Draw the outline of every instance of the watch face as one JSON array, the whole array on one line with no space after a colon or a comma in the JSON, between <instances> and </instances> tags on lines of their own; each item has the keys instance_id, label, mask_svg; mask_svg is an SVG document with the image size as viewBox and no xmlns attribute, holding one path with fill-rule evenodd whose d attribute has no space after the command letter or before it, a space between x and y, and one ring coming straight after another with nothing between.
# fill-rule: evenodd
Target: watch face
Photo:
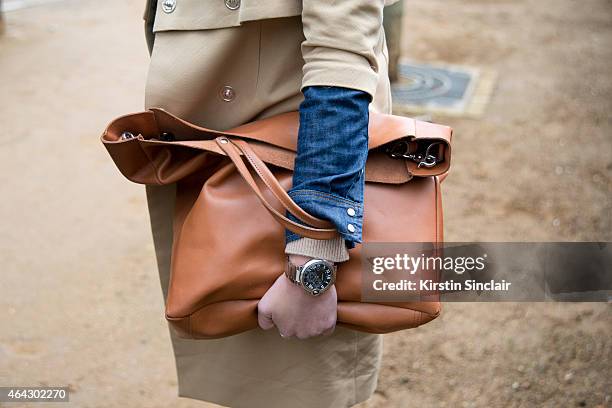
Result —
<instances>
[{"instance_id":1,"label":"watch face","mask_svg":"<svg viewBox=\"0 0 612 408\"><path fill-rule=\"evenodd\" d=\"M333 266L327 262L319 260L314 260L305 264L302 273L301 279L303 287L309 292L315 295L321 294L330 287L334 280L335 276L335 272Z\"/></svg>"}]
</instances>

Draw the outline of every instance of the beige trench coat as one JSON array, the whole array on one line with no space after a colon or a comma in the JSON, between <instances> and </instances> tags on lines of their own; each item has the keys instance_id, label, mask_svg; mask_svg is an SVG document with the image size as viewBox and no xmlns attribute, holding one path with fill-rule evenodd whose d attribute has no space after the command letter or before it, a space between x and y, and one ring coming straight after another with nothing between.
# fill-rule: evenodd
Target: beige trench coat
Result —
<instances>
[{"instance_id":1,"label":"beige trench coat","mask_svg":"<svg viewBox=\"0 0 612 408\"><path fill-rule=\"evenodd\" d=\"M390 112L390 87L388 82L386 45L375 0L350 0L334 15L333 2L318 0L293 1L231 0L159 0L155 20L155 38L146 86L146 106L163 108L193 123L216 129L226 129L254 120L297 109L302 99L301 87L307 85L337 85L365 90L374 96L371 110ZM176 362L180 396L204 400L231 407L348 407L367 399L375 390L382 349L382 336L362 333L338 327L332 336L302 340L283 340L275 330L265 331L259 329L219 340L187 340L171 335ZM174 186L147 187L147 196L161 284L165 297L168 286L172 240L172 218L175 194ZM361 26L359 35L345 31L354 26Z\"/></svg>"}]
</instances>

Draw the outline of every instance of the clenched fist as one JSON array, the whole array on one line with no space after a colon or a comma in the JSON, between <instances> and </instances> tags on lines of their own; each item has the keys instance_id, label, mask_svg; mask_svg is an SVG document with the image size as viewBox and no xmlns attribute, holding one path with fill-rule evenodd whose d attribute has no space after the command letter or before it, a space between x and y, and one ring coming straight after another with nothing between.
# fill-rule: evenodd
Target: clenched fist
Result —
<instances>
[{"instance_id":1,"label":"clenched fist","mask_svg":"<svg viewBox=\"0 0 612 408\"><path fill-rule=\"evenodd\" d=\"M331 334L335 328L337 317L337 294L334 284L320 296L312 296L300 287L292 283L283 273L267 291L258 304L258 324L264 331L276 327L283 338L295 337L302 339L322 335ZM305 263L309 258L291 255L292 262L300 265Z\"/></svg>"}]
</instances>

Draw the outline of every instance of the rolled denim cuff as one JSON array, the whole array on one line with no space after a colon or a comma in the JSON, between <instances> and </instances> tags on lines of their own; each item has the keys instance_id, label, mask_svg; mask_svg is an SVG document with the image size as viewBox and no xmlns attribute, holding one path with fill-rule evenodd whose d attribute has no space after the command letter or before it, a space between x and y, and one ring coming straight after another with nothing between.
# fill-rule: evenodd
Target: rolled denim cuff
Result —
<instances>
[{"instance_id":1,"label":"rolled denim cuff","mask_svg":"<svg viewBox=\"0 0 612 408\"><path fill-rule=\"evenodd\" d=\"M332 222L337 229L349 249L354 247L356 243L362 243L362 237L363 209L363 204L336 195L315 190L300 189L298 190L290 190L288 194L299 206L312 215ZM286 230L286 243L299 239L302 236ZM289 218L299 223L302 223L290 214L288 214Z\"/></svg>"}]
</instances>

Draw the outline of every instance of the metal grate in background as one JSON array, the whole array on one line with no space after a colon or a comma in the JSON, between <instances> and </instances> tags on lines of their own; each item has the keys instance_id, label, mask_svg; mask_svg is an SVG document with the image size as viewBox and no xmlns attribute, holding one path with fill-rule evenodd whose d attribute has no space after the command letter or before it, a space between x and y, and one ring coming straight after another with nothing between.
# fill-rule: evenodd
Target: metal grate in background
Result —
<instances>
[{"instance_id":1,"label":"metal grate in background","mask_svg":"<svg viewBox=\"0 0 612 408\"><path fill-rule=\"evenodd\" d=\"M398 81L392 85L393 111L397 114L443 114L447 115L477 117L482 115L488 103L494 86L496 75L494 71L468 66L423 64L411 61L401 61L398 68Z\"/></svg>"}]
</instances>

